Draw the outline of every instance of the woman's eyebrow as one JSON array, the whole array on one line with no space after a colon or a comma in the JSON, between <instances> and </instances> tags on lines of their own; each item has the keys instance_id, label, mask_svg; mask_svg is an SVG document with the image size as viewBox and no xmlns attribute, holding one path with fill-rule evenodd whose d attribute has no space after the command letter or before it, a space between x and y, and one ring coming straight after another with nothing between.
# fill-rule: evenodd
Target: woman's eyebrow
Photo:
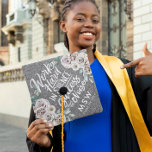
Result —
<instances>
[{"instance_id":1,"label":"woman's eyebrow","mask_svg":"<svg viewBox=\"0 0 152 152\"><path fill-rule=\"evenodd\" d=\"M84 13L80 12L75 15L77 15L88 16ZM92 17L99 17L99 15L95 14L93 14Z\"/></svg>"},{"instance_id":2,"label":"woman's eyebrow","mask_svg":"<svg viewBox=\"0 0 152 152\"><path fill-rule=\"evenodd\" d=\"M82 13L78 12L80 13L75 14L78 15L86 16L86 14Z\"/></svg>"}]
</instances>

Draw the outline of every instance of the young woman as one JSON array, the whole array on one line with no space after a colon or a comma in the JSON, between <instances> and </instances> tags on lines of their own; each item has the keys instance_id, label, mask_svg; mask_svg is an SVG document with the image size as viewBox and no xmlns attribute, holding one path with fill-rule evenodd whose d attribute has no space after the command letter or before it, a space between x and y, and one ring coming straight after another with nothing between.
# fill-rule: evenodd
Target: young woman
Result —
<instances>
[{"instance_id":1,"label":"young woman","mask_svg":"<svg viewBox=\"0 0 152 152\"><path fill-rule=\"evenodd\" d=\"M65 131L65 152L137 152L141 151L141 147L145 149L148 148L146 152L150 152L149 147L147 147L140 142L144 136L141 136L142 129L135 129L139 127L140 123L136 126L134 120L131 116L135 115L137 114L136 118L138 119L138 112L136 113L136 109L134 109L129 114L124 105L127 104L122 102L127 98L128 100L134 98L129 96L124 98L120 96L121 92L127 88L126 94L131 91L127 84L126 88L119 89L121 85L122 79L128 80L126 75L119 78L120 82L119 81L115 81L119 75L117 71L121 72L120 66L111 68L110 71L115 70L111 78L108 71L104 65L104 62L100 61L99 55L105 61L109 62L109 58L103 58L101 54L95 49L95 42L99 39L100 35L101 26L100 21L99 11L97 6L94 0L66 0L64 6L62 13L61 21L60 25L62 30L65 34L65 44L71 54L82 49L87 49L89 62L99 95L103 108L104 109L102 113L79 119L65 124L64 133ZM50 124L45 121L47 120L39 119L35 120L34 112L31 109L31 114L29 122L29 127L27 131L27 144L30 152L50 152L53 145L53 152L61 152L61 126L54 127ZM151 105L152 83L151 76L148 80L143 77L136 79L134 75L133 68L129 68L128 73L141 111L145 122L148 129L144 126L145 132L144 131L145 137L147 134L149 139L149 132L152 136L152 124L151 113L149 109ZM121 67L123 68L133 66L128 64ZM53 135L48 134L51 129L53 134ZM116 61L119 59L112 58L112 61ZM137 104L132 103L133 107L135 105ZM125 59L123 63L127 63ZM138 130L140 135L138 137ZM138 107L137 111L139 111ZM135 110L135 114L133 112ZM139 121L135 121L138 123Z\"/></svg>"}]
</instances>

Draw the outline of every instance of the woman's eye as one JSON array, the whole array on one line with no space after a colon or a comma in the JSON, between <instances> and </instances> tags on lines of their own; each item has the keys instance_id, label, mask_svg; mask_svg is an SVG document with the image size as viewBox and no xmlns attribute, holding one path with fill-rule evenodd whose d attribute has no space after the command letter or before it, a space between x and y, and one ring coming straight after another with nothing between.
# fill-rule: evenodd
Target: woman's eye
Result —
<instances>
[{"instance_id":1,"label":"woman's eye","mask_svg":"<svg viewBox=\"0 0 152 152\"><path fill-rule=\"evenodd\" d=\"M92 22L97 24L98 22L99 24L99 20L97 19L93 19Z\"/></svg>"},{"instance_id":2,"label":"woman's eye","mask_svg":"<svg viewBox=\"0 0 152 152\"><path fill-rule=\"evenodd\" d=\"M77 18L76 20L80 22L84 21L84 18Z\"/></svg>"}]
</instances>

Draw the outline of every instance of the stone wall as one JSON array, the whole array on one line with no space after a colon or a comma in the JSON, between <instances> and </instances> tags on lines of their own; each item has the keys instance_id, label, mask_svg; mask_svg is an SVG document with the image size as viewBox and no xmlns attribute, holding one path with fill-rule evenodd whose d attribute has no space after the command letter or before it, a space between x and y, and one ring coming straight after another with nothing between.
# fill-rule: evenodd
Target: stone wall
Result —
<instances>
[{"instance_id":1,"label":"stone wall","mask_svg":"<svg viewBox=\"0 0 152 152\"><path fill-rule=\"evenodd\" d=\"M147 43L148 41L148 47L151 51L152 47L152 1L150 0L134 0L134 12L133 16L134 20L134 36L133 38L134 42L133 47L134 52L133 53L133 58L136 59L143 56L143 54L142 49L146 41Z\"/></svg>"},{"instance_id":2,"label":"stone wall","mask_svg":"<svg viewBox=\"0 0 152 152\"><path fill-rule=\"evenodd\" d=\"M23 43L21 45L21 62L24 62L29 60L32 59L32 28L30 23L29 26L28 24L24 30L23 37Z\"/></svg>"},{"instance_id":3,"label":"stone wall","mask_svg":"<svg viewBox=\"0 0 152 152\"><path fill-rule=\"evenodd\" d=\"M33 19L32 22L32 57L33 59L42 57L46 55L46 39L45 41L46 36L45 33L46 35L45 28L45 23L43 21L43 17L40 15L36 14Z\"/></svg>"}]
</instances>

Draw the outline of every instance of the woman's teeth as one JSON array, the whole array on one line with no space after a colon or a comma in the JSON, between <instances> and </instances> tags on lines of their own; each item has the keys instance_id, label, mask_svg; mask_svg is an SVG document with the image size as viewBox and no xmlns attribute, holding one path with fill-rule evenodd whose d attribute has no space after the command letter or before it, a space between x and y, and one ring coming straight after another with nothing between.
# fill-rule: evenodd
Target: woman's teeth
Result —
<instances>
[{"instance_id":1,"label":"woman's teeth","mask_svg":"<svg viewBox=\"0 0 152 152\"><path fill-rule=\"evenodd\" d=\"M83 33L83 35L90 36L94 35L91 33Z\"/></svg>"}]
</instances>

